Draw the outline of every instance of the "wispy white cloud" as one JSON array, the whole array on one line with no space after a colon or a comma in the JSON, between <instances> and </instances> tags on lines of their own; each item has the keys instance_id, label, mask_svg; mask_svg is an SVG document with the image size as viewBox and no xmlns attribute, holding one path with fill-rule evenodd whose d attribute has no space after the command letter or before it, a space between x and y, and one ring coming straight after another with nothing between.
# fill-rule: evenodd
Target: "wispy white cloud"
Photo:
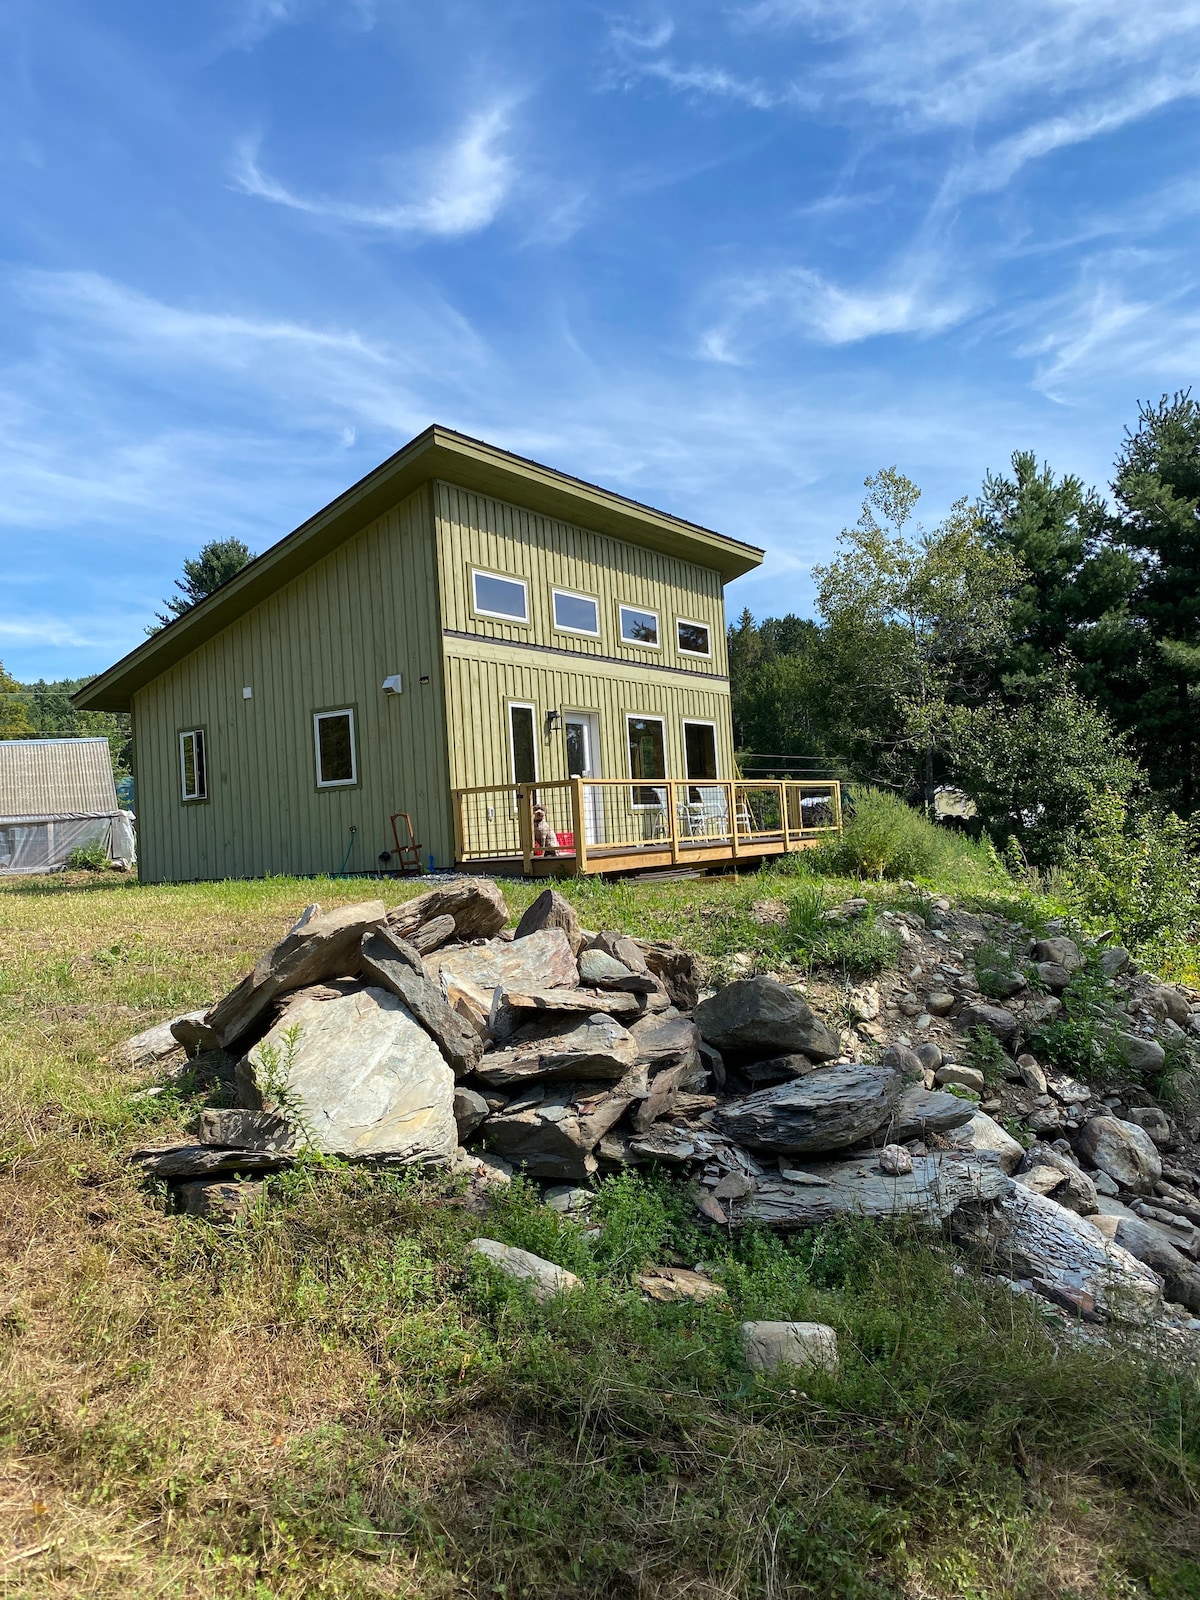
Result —
<instances>
[{"instance_id":1,"label":"wispy white cloud","mask_svg":"<svg viewBox=\"0 0 1200 1600\"><path fill-rule=\"evenodd\" d=\"M680 66L665 56L630 65L626 69L630 75L656 79L674 91L688 95L740 103L757 110L769 110L787 100L787 93L770 90L759 81L739 77L720 66Z\"/></svg>"},{"instance_id":2,"label":"wispy white cloud","mask_svg":"<svg viewBox=\"0 0 1200 1600\"><path fill-rule=\"evenodd\" d=\"M1130 87L1130 75L1152 74L1194 60L1200 38L1200 4L1195 0L1143 0L1136 6L1124 0L1010 0L1002 7L980 5L977 0L756 0L736 13L743 29L803 29L828 48L810 70L830 103L856 101L901 112L915 125L970 127L1045 103L1047 98L1099 89L1117 93Z\"/></svg>"},{"instance_id":3,"label":"wispy white cloud","mask_svg":"<svg viewBox=\"0 0 1200 1600\"><path fill-rule=\"evenodd\" d=\"M677 92L748 105L764 111L804 111L826 120L868 121L877 141L890 121L892 132L958 132L971 141L968 153L951 161L945 198L1001 189L1027 164L1061 149L1100 137L1200 93L1200 0L1011 0L999 8L970 0L755 0L734 10L724 58L691 67L651 46L630 50L614 35L626 79L658 80ZM775 70L750 74L743 70L749 43L764 33L774 37Z\"/></svg>"},{"instance_id":4,"label":"wispy white cloud","mask_svg":"<svg viewBox=\"0 0 1200 1600\"><path fill-rule=\"evenodd\" d=\"M479 231L494 222L509 195L515 176L514 162L502 144L511 124L512 101L499 101L473 115L443 151L422 155L412 166L420 175L409 198L384 204L299 194L264 172L259 164L257 142L248 142L238 151L233 172L234 185L246 194L308 214L358 226L417 236L456 237Z\"/></svg>"},{"instance_id":5,"label":"wispy white cloud","mask_svg":"<svg viewBox=\"0 0 1200 1600\"><path fill-rule=\"evenodd\" d=\"M1155 260L1141 252L1119 251L1083 266L1076 283L1061 294L1029 307L1013 319L1019 326L1018 354L1034 362L1034 386L1049 398L1071 405L1079 404L1096 384L1110 382L1114 373L1149 392L1191 383L1200 360L1200 312L1196 308L1196 282L1172 259Z\"/></svg>"},{"instance_id":6,"label":"wispy white cloud","mask_svg":"<svg viewBox=\"0 0 1200 1600\"><path fill-rule=\"evenodd\" d=\"M617 19L610 24L609 33L610 39L616 44L646 51L662 50L674 36L675 25L672 19L664 16L655 21L644 21L640 23L632 19Z\"/></svg>"},{"instance_id":7,"label":"wispy white cloud","mask_svg":"<svg viewBox=\"0 0 1200 1600\"><path fill-rule=\"evenodd\" d=\"M978 306L970 290L950 284L933 255L908 262L881 281L850 287L832 282L814 269L797 267L746 275L717 290L724 303L721 315L700 335L699 352L709 360L741 365L745 351L782 332L798 333L817 343L832 346L850 345L877 337L902 334L926 337L945 331L966 319Z\"/></svg>"},{"instance_id":8,"label":"wispy white cloud","mask_svg":"<svg viewBox=\"0 0 1200 1600\"><path fill-rule=\"evenodd\" d=\"M299 16L303 0L237 0L234 28L234 41L244 47L253 46L278 28L295 22Z\"/></svg>"},{"instance_id":9,"label":"wispy white cloud","mask_svg":"<svg viewBox=\"0 0 1200 1600\"><path fill-rule=\"evenodd\" d=\"M1200 93L1200 67L1184 74L1159 77L1131 91L1104 102L1087 105L1069 113L1037 121L952 167L944 189L945 198L955 200L967 194L993 191L1005 187L1027 162L1115 131L1180 100L1193 98Z\"/></svg>"}]
</instances>

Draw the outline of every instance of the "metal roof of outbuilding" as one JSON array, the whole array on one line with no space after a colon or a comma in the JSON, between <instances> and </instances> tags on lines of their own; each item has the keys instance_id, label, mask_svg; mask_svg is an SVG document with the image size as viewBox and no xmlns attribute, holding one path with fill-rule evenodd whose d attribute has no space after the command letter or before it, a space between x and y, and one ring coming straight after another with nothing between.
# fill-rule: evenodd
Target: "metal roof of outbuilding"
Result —
<instances>
[{"instance_id":1,"label":"metal roof of outbuilding","mask_svg":"<svg viewBox=\"0 0 1200 1600\"><path fill-rule=\"evenodd\" d=\"M119 809L115 791L108 740L103 737L40 739L0 741L0 818L8 819L111 814Z\"/></svg>"}]
</instances>

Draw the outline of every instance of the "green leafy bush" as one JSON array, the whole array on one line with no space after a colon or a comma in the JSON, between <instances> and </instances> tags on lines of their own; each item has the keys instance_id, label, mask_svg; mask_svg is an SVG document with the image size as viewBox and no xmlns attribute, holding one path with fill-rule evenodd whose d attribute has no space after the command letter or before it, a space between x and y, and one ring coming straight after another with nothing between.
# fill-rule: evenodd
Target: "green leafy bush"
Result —
<instances>
[{"instance_id":1,"label":"green leafy bush","mask_svg":"<svg viewBox=\"0 0 1200 1600\"><path fill-rule=\"evenodd\" d=\"M811 864L818 871L866 878L959 880L965 877L990 877L997 872L994 855L963 837L932 824L922 813L886 791L868 787L854 790L853 815L848 814L841 837L824 844L812 853Z\"/></svg>"},{"instance_id":2,"label":"green leafy bush","mask_svg":"<svg viewBox=\"0 0 1200 1600\"><path fill-rule=\"evenodd\" d=\"M107 847L100 840L92 840L73 849L67 857L66 866L68 870L105 871L111 866Z\"/></svg>"},{"instance_id":3,"label":"green leafy bush","mask_svg":"<svg viewBox=\"0 0 1200 1600\"><path fill-rule=\"evenodd\" d=\"M1037 1058L1044 1064L1096 1087L1105 1088L1129 1078L1130 1074L1117 1040L1122 1021L1114 1006L1110 987L1094 961L1074 972L1062 996L1062 1012L1058 1018L1035 1031L1031 1041Z\"/></svg>"},{"instance_id":4,"label":"green leafy bush","mask_svg":"<svg viewBox=\"0 0 1200 1600\"><path fill-rule=\"evenodd\" d=\"M1123 800L1111 793L1096 800L1088 813L1086 835L1074 853L1067 872L1067 881L1078 917L1092 931L1114 930L1122 941L1144 963L1169 973L1184 964L1200 932L1200 827L1171 813L1159 818L1144 812L1131 812Z\"/></svg>"}]
</instances>

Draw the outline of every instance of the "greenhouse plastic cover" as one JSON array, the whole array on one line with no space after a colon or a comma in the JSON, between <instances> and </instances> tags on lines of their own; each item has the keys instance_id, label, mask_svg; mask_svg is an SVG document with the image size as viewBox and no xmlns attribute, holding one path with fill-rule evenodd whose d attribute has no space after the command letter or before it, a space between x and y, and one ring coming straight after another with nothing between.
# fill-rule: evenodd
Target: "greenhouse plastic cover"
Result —
<instances>
[{"instance_id":1,"label":"greenhouse plastic cover","mask_svg":"<svg viewBox=\"0 0 1200 1600\"><path fill-rule=\"evenodd\" d=\"M136 859L133 816L131 812L115 811L105 815L66 813L36 817L0 817L0 875L33 874L63 870L73 849L96 842L102 844L114 866L131 867Z\"/></svg>"}]
</instances>

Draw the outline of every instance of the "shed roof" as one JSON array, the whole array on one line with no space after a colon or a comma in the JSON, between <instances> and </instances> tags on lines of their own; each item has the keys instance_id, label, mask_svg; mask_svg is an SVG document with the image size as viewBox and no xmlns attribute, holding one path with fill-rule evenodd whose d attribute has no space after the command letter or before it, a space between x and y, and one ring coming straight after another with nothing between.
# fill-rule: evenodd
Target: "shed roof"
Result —
<instances>
[{"instance_id":1,"label":"shed roof","mask_svg":"<svg viewBox=\"0 0 1200 1600\"><path fill-rule=\"evenodd\" d=\"M107 738L101 737L0 741L0 819L111 814L118 810Z\"/></svg>"},{"instance_id":2,"label":"shed roof","mask_svg":"<svg viewBox=\"0 0 1200 1600\"><path fill-rule=\"evenodd\" d=\"M718 570L726 582L757 568L763 559L762 550L435 424L256 559L206 599L182 614L76 693L74 703L90 709L129 710L132 695L427 481L441 479Z\"/></svg>"}]
</instances>

